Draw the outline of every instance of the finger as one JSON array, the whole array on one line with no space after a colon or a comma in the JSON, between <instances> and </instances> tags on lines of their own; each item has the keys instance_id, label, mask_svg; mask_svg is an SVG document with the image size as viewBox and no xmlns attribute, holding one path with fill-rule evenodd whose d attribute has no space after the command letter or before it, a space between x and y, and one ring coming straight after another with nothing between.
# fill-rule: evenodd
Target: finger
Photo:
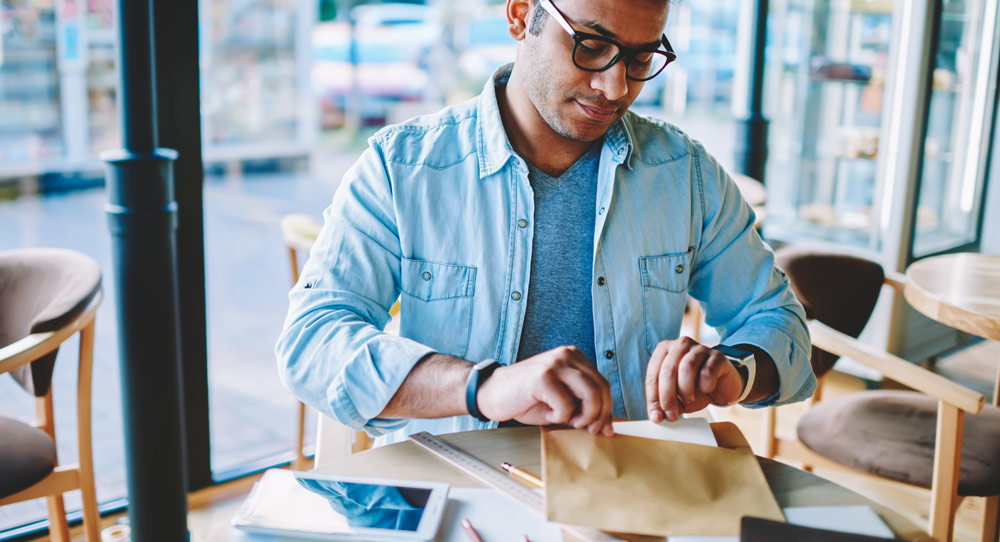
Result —
<instances>
[{"instance_id":1,"label":"finger","mask_svg":"<svg viewBox=\"0 0 1000 542\"><path fill-rule=\"evenodd\" d=\"M583 375L597 386L601 396L598 404L601 405L595 416L591 418L588 413L584 415L583 409L578 409L577 415L570 420L571 424L581 428L585 427L595 434L603 429L603 425L610 422L610 416L613 405L611 397L610 385L594 364L587 358L579 348L571 345L559 347L559 357L562 364L569 368L580 371Z\"/></svg>"},{"instance_id":2,"label":"finger","mask_svg":"<svg viewBox=\"0 0 1000 542\"><path fill-rule=\"evenodd\" d=\"M701 345L697 345L689 348L681 357L678 368L678 393L682 401L687 405L692 405L699 401L698 393L699 378L702 367L709 357L708 349Z\"/></svg>"},{"instance_id":3,"label":"finger","mask_svg":"<svg viewBox=\"0 0 1000 542\"><path fill-rule=\"evenodd\" d=\"M681 358L686 352L690 339L683 338L671 343L670 350L661 365L657 382L660 405L664 412L665 419L675 422L682 410L677 397L677 388L678 368Z\"/></svg>"},{"instance_id":4,"label":"finger","mask_svg":"<svg viewBox=\"0 0 1000 542\"><path fill-rule=\"evenodd\" d=\"M613 404L610 391L610 386L605 380L602 384L602 410L598 416L587 428L593 435L602 434L607 434L610 428L609 436L613 435L613 427L611 429Z\"/></svg>"},{"instance_id":5,"label":"finger","mask_svg":"<svg viewBox=\"0 0 1000 542\"><path fill-rule=\"evenodd\" d=\"M658 378L663 361L669 350L669 343L665 341L658 343L652 354L646 368L645 387L648 415L651 422L658 423L663 420L663 411L659 400L658 383Z\"/></svg>"},{"instance_id":6,"label":"finger","mask_svg":"<svg viewBox=\"0 0 1000 542\"><path fill-rule=\"evenodd\" d=\"M579 348L571 345L563 347L562 354L566 357L565 361L569 362L571 366L576 368L587 374L591 379L604 381L604 378L596 367L583 353Z\"/></svg>"},{"instance_id":7,"label":"finger","mask_svg":"<svg viewBox=\"0 0 1000 542\"><path fill-rule=\"evenodd\" d=\"M545 373L540 380L542 387L536 398L547 406L549 410L545 415L545 420L550 424L566 424L576 411L576 405L573 394L560 380L550 373Z\"/></svg>"},{"instance_id":8,"label":"finger","mask_svg":"<svg viewBox=\"0 0 1000 542\"><path fill-rule=\"evenodd\" d=\"M722 375L726 366L725 365L730 363L727 358L721 355L714 355L714 351L707 361L702 367L699 376L698 390L705 395L710 395L715 391L719 379Z\"/></svg>"},{"instance_id":9,"label":"finger","mask_svg":"<svg viewBox=\"0 0 1000 542\"><path fill-rule=\"evenodd\" d=\"M559 371L558 376L578 401L579 407L576 413L568 422L575 428L584 428L597 421L603 410L604 395L600 385L588 374L575 368L566 368Z\"/></svg>"}]
</instances>

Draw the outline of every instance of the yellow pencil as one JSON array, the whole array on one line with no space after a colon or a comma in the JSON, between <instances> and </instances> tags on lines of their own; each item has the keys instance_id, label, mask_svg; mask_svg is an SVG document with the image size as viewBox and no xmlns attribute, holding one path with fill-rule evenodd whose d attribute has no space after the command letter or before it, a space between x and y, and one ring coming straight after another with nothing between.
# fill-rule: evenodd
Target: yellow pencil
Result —
<instances>
[{"instance_id":1,"label":"yellow pencil","mask_svg":"<svg viewBox=\"0 0 1000 542\"><path fill-rule=\"evenodd\" d=\"M536 488L543 488L544 486L542 480L524 470L503 461L501 468L526 483Z\"/></svg>"}]
</instances>

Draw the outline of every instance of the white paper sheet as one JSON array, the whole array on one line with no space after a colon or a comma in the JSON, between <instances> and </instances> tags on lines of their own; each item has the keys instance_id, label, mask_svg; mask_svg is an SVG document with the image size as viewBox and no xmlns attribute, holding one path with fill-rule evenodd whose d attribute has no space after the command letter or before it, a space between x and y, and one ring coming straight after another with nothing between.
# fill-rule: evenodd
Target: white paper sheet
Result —
<instances>
[{"instance_id":1,"label":"white paper sheet","mask_svg":"<svg viewBox=\"0 0 1000 542\"><path fill-rule=\"evenodd\" d=\"M451 488L444 517L436 541L441 542L462 542L468 540L460 524L462 519L468 518L484 542L523 542L526 536L533 542L562 542L563 538L558 524L547 522L542 515L527 508L493 489L471 488Z\"/></svg>"},{"instance_id":2,"label":"white paper sheet","mask_svg":"<svg viewBox=\"0 0 1000 542\"><path fill-rule=\"evenodd\" d=\"M717 443L708 420L700 417L682 418L674 422L662 421L658 425L646 420L613 422L614 433L638 437L662 440L683 442L708 446L717 447Z\"/></svg>"}]
</instances>

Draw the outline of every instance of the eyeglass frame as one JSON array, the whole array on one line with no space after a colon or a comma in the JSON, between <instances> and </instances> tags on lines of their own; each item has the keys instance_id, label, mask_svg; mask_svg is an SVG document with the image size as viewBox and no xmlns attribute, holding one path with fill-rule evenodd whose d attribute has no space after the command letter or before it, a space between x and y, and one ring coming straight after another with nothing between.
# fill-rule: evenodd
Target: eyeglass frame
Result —
<instances>
[{"instance_id":1,"label":"eyeglass frame","mask_svg":"<svg viewBox=\"0 0 1000 542\"><path fill-rule=\"evenodd\" d=\"M568 33L575 43L571 55L571 59L576 68L593 73L607 71L621 59L626 65L625 73L628 80L643 82L651 80L661 73L669 64L675 61L677 57L665 34L662 34L660 42L656 49L627 47L613 39L603 35L577 31L572 27L564 14L549 0L536 0L544 10ZM576 52L582 41L592 39L615 45L619 51L605 67L596 69L582 66L576 60ZM666 58L666 62L653 74L645 78L635 78L628 74L629 59L634 59L635 54L644 52L663 54ZM624 56L627 60L622 60Z\"/></svg>"}]
</instances>

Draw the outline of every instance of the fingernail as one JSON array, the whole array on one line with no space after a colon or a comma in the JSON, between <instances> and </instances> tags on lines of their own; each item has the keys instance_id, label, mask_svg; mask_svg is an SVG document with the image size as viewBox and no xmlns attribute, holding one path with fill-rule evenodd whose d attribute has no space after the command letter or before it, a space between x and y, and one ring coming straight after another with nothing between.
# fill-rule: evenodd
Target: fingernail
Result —
<instances>
[{"instance_id":1,"label":"fingernail","mask_svg":"<svg viewBox=\"0 0 1000 542\"><path fill-rule=\"evenodd\" d=\"M665 416L668 420L673 421L674 415L675 414L671 411L666 411L665 414Z\"/></svg>"}]
</instances>

